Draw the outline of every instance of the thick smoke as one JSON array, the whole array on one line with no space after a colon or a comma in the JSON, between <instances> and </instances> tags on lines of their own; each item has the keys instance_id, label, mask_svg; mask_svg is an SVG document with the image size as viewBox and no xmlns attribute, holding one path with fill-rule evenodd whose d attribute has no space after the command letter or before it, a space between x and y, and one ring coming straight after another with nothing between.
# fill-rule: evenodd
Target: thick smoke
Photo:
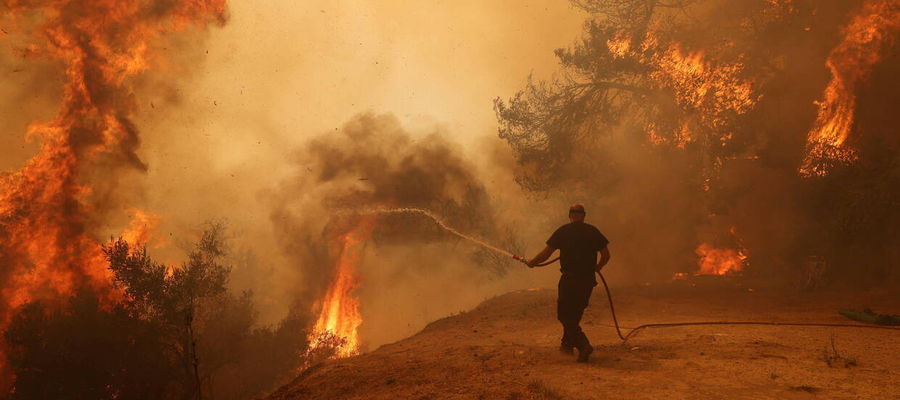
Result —
<instances>
[{"instance_id":1,"label":"thick smoke","mask_svg":"<svg viewBox=\"0 0 900 400\"><path fill-rule=\"evenodd\" d=\"M446 223L461 231L515 251L519 249L509 228L498 226L496 213L475 166L465 159L460 148L444 138L448 133L437 130L421 134L413 134L404 129L396 117L369 113L354 117L340 128L312 140L294 155L297 173L271 194L273 208L271 219L279 241L292 264L303 271L302 281L297 283L297 291L310 306L321 297L334 273L335 260L328 248L337 236L346 232L365 218L374 218L367 211L382 208L413 207L426 209L442 217ZM437 316L430 308L450 312L437 295L418 298L439 284L446 289L455 286L482 286L479 281L490 282L507 273L512 261L449 234L431 220L419 214L375 214L376 226L360 266L362 286L359 291L368 339L377 343L397 335L398 328L383 325L405 321L411 326ZM461 297L477 296L483 291L476 289ZM407 326L401 326L398 332L408 332ZM440 283L438 278L452 280ZM426 315L404 315L418 312Z\"/></svg>"}]
</instances>

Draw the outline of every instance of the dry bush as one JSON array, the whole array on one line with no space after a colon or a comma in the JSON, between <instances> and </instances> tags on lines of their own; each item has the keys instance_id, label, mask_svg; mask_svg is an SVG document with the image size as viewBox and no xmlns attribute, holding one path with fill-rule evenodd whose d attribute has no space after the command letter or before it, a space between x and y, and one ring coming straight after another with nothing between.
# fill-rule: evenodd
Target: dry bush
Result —
<instances>
[{"instance_id":1,"label":"dry bush","mask_svg":"<svg viewBox=\"0 0 900 400\"><path fill-rule=\"evenodd\" d=\"M537 380L532 380L527 386L528 390L533 394L533 399L540 400L560 400L564 398L563 395L554 389L546 385L543 381Z\"/></svg>"}]
</instances>

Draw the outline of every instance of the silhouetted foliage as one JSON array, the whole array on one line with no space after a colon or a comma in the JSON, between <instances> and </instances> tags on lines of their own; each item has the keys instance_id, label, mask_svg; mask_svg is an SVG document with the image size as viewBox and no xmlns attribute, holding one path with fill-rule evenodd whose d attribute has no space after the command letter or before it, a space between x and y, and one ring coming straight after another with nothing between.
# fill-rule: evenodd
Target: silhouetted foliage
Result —
<instances>
[{"instance_id":1,"label":"silhouetted foliage","mask_svg":"<svg viewBox=\"0 0 900 400\"><path fill-rule=\"evenodd\" d=\"M36 303L25 305L14 319L5 336L11 348L10 364L16 376L14 398L29 399L194 399L198 398L245 399L257 397L272 389L289 373L302 365L307 343L305 336L306 315L293 313L276 327L258 327L251 293L231 294L226 288L230 268L225 265L227 250L221 225L209 225L181 267L169 267L153 261L143 247L135 248L121 238L103 247L116 285L124 294L123 301L103 305L87 290L80 292L65 305Z\"/></svg>"},{"instance_id":2,"label":"silhouetted foliage","mask_svg":"<svg viewBox=\"0 0 900 400\"><path fill-rule=\"evenodd\" d=\"M223 228L213 224L202 236L188 256L188 260L179 268L169 269L150 260L144 248L133 250L122 238L103 248L116 285L125 288L129 308L138 316L153 322L160 326L172 348L176 362L181 369L179 387L184 394L195 393L202 398L203 375L200 370L200 352L198 348L199 325L207 321L198 320L198 315L205 304L247 306L231 300L225 293L229 269L221 263L225 254ZM244 316L244 324L232 327L238 332L249 329L253 316Z\"/></svg>"},{"instance_id":3,"label":"silhouetted foliage","mask_svg":"<svg viewBox=\"0 0 900 400\"><path fill-rule=\"evenodd\" d=\"M627 27L635 29L644 28L651 22L655 12L659 9L683 9L698 0L583 0L570 0L574 5L592 14L601 15L618 26Z\"/></svg>"},{"instance_id":4,"label":"silhouetted foliage","mask_svg":"<svg viewBox=\"0 0 900 400\"><path fill-rule=\"evenodd\" d=\"M127 309L117 306L105 310L92 293L85 290L78 293L66 307L36 302L24 306L14 318L5 334L9 349L9 362L17 377L11 399L129 399L166 398L169 384L175 377L176 366L167 354L167 344L161 340L163 336L160 327L148 321L131 317Z\"/></svg>"},{"instance_id":5,"label":"silhouetted foliage","mask_svg":"<svg viewBox=\"0 0 900 400\"><path fill-rule=\"evenodd\" d=\"M593 14L584 24L582 38L570 47L555 50L562 71L551 79L536 81L530 77L524 88L508 100L494 99L494 107L499 123L499 134L515 150L522 169L517 180L526 188L537 191L561 188L565 182L601 181L595 185L603 188L615 182L616 164L605 154L616 149L613 141L638 139L647 143L648 137L660 144L683 147L696 166L695 187L716 174L710 170L718 167L725 158L739 156L748 151L742 134L751 134L737 127L746 120L747 104L755 98L738 98L740 77L767 75L771 66L768 58L752 61L748 55L759 52L760 33L742 27L750 23L746 15L739 13L718 13L714 21L701 21L692 7L713 7L711 1L685 0L681 1L629 0L609 1L573 0L573 4ZM751 6L742 3L743 12L769 16L753 23L763 27L790 17L763 13L763 5ZM728 76L704 75L699 65L702 61L706 70L728 69ZM668 157L666 149L654 149L655 156ZM614 132L637 138L615 138ZM728 34L728 41L721 40L717 33Z\"/></svg>"}]
</instances>

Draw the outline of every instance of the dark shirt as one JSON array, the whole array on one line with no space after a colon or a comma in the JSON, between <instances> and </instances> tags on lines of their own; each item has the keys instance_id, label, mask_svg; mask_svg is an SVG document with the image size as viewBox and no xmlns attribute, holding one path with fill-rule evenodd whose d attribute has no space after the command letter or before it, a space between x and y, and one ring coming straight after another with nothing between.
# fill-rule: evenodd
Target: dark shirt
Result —
<instances>
[{"instance_id":1,"label":"dark shirt","mask_svg":"<svg viewBox=\"0 0 900 400\"><path fill-rule=\"evenodd\" d=\"M594 226L583 222L572 222L557 229L547 241L546 245L560 250L560 261L563 278L587 279L596 283L595 273L597 261L597 252L606 248L609 243L608 239Z\"/></svg>"}]
</instances>

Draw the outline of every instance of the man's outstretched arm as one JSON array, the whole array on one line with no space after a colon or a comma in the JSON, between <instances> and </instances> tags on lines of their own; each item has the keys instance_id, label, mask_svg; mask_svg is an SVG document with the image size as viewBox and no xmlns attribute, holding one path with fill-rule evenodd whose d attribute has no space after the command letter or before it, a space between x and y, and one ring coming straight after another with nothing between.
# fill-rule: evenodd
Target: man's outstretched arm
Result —
<instances>
[{"instance_id":1,"label":"man's outstretched arm","mask_svg":"<svg viewBox=\"0 0 900 400\"><path fill-rule=\"evenodd\" d=\"M536 265L541 263L547 260L553 253L556 249L550 246L546 246L544 250L543 250L532 259L525 263L531 268L535 267Z\"/></svg>"},{"instance_id":2,"label":"man's outstretched arm","mask_svg":"<svg viewBox=\"0 0 900 400\"><path fill-rule=\"evenodd\" d=\"M610 258L610 253L608 247L605 247L600 251L601 257L597 264L596 271L597 272L599 273L602 268L609 262Z\"/></svg>"}]
</instances>

